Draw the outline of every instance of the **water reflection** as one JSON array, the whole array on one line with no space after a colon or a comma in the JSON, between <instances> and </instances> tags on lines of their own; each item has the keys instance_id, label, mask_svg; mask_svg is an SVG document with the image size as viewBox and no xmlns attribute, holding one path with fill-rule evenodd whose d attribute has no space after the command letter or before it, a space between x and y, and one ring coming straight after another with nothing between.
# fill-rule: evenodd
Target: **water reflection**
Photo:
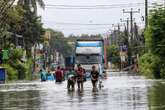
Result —
<instances>
[{"instance_id":1,"label":"water reflection","mask_svg":"<svg viewBox=\"0 0 165 110\"><path fill-rule=\"evenodd\" d=\"M149 88L149 92L148 97L149 106L150 110L165 110L165 82L163 81L158 81L156 82L155 82L153 86Z\"/></svg>"},{"instance_id":2,"label":"water reflection","mask_svg":"<svg viewBox=\"0 0 165 110\"><path fill-rule=\"evenodd\" d=\"M32 109L39 108L40 106L40 98L39 91L23 91L25 92L19 91L15 91L11 92L0 92L0 109L4 110L6 109L17 110L21 110L25 109L23 110L34 108Z\"/></svg>"}]
</instances>

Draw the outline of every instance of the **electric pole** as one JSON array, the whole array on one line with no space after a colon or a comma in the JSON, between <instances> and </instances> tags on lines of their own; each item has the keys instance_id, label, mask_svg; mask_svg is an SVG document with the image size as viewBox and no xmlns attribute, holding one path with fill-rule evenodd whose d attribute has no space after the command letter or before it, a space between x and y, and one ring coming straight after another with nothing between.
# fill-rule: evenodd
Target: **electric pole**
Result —
<instances>
[{"instance_id":1,"label":"electric pole","mask_svg":"<svg viewBox=\"0 0 165 110\"><path fill-rule=\"evenodd\" d=\"M133 9L132 7L130 11L125 11L125 9L123 9L123 13L129 13L130 15L130 30L131 34L130 38L128 42L128 62L130 66L132 63L132 56L133 52L132 48L133 34L133 14L136 13L140 13L140 9L137 10L139 11L133 11Z\"/></svg>"},{"instance_id":2,"label":"electric pole","mask_svg":"<svg viewBox=\"0 0 165 110\"><path fill-rule=\"evenodd\" d=\"M124 20L120 19L121 22L126 22L126 26L127 36L129 39L129 21L130 21L128 17L127 20Z\"/></svg>"},{"instance_id":3,"label":"electric pole","mask_svg":"<svg viewBox=\"0 0 165 110\"><path fill-rule=\"evenodd\" d=\"M123 9L123 13L129 13L130 15L130 30L131 34L130 43L132 42L133 36L133 14L136 13L140 13L140 9L137 10L139 11L133 11L133 9L132 7L130 11L125 11L125 9Z\"/></svg>"},{"instance_id":4,"label":"electric pole","mask_svg":"<svg viewBox=\"0 0 165 110\"><path fill-rule=\"evenodd\" d=\"M145 0L145 30L148 26L148 0Z\"/></svg>"},{"instance_id":5,"label":"electric pole","mask_svg":"<svg viewBox=\"0 0 165 110\"><path fill-rule=\"evenodd\" d=\"M116 46L119 42L120 38L120 27L125 25L121 24L114 25L113 23L112 27L114 27L114 30L116 36L115 37ZM116 31L115 27L117 27L117 29ZM117 35L116 34L117 31Z\"/></svg>"}]
</instances>

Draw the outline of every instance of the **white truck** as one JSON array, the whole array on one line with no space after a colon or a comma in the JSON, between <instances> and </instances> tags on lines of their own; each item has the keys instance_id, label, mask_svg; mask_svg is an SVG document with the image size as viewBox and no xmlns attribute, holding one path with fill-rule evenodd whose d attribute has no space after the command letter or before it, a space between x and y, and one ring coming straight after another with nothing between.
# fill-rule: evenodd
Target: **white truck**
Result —
<instances>
[{"instance_id":1,"label":"white truck","mask_svg":"<svg viewBox=\"0 0 165 110\"><path fill-rule=\"evenodd\" d=\"M104 54L104 41L101 39L79 39L76 41L75 50L75 64L78 65L76 64L81 64L82 66L86 71L86 77L89 78L90 76L90 71L92 70L92 66L95 65L101 75L103 72L105 59Z\"/></svg>"}]
</instances>

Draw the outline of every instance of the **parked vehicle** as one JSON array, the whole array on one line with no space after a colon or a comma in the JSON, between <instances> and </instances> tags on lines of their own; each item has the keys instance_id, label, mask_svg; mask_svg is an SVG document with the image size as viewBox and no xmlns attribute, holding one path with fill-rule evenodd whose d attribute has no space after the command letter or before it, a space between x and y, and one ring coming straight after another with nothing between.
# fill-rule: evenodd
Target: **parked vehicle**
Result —
<instances>
[{"instance_id":1,"label":"parked vehicle","mask_svg":"<svg viewBox=\"0 0 165 110\"><path fill-rule=\"evenodd\" d=\"M75 50L75 64L78 65L76 64L81 64L82 66L86 71L86 76L87 78L90 77L90 74L92 66L95 65L98 70L100 74L102 74L104 69L105 56L104 51L105 53L104 47L104 43L103 39L79 39L76 41Z\"/></svg>"}]
</instances>

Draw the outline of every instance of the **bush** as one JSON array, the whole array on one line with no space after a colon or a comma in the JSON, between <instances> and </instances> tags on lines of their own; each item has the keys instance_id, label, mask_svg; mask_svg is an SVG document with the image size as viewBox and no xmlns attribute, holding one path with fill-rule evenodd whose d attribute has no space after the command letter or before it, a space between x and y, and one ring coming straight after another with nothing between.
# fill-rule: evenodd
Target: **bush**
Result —
<instances>
[{"instance_id":1,"label":"bush","mask_svg":"<svg viewBox=\"0 0 165 110\"><path fill-rule=\"evenodd\" d=\"M18 71L14 68L8 64L3 64L2 66L6 68L7 72L7 79L8 81L11 80L9 81L16 80L18 79Z\"/></svg>"},{"instance_id":2,"label":"bush","mask_svg":"<svg viewBox=\"0 0 165 110\"><path fill-rule=\"evenodd\" d=\"M160 67L159 66L160 62L160 58L158 56L154 55L151 53L145 53L140 59L140 63L139 61L140 65L139 68L141 73L148 77L153 78L160 78L161 77L160 74Z\"/></svg>"},{"instance_id":3,"label":"bush","mask_svg":"<svg viewBox=\"0 0 165 110\"><path fill-rule=\"evenodd\" d=\"M107 51L107 60L112 62L114 64L120 63L120 54L119 56L120 51L119 47L115 45L110 45L112 46L108 46L106 47Z\"/></svg>"},{"instance_id":4,"label":"bush","mask_svg":"<svg viewBox=\"0 0 165 110\"><path fill-rule=\"evenodd\" d=\"M23 49L18 49L18 48L10 50L10 59L7 63L2 66L7 68L8 78L7 80L19 80L17 79L22 80L27 79L31 79L31 73L30 69L31 71L31 66L32 62L33 61L29 60L26 62L21 61L21 60L23 53Z\"/></svg>"},{"instance_id":5,"label":"bush","mask_svg":"<svg viewBox=\"0 0 165 110\"><path fill-rule=\"evenodd\" d=\"M165 66L164 64L161 68L160 73L161 71L160 76L161 74L161 78L165 79Z\"/></svg>"},{"instance_id":6,"label":"bush","mask_svg":"<svg viewBox=\"0 0 165 110\"><path fill-rule=\"evenodd\" d=\"M18 79L21 80L25 79L26 69L25 64L19 61L18 62L16 68L18 72Z\"/></svg>"},{"instance_id":7,"label":"bush","mask_svg":"<svg viewBox=\"0 0 165 110\"><path fill-rule=\"evenodd\" d=\"M26 74L26 79L29 80L33 79L32 78L32 71L31 67L33 66L31 66L33 62L32 61L30 58L25 64L26 65L24 65L26 69L25 76Z\"/></svg>"},{"instance_id":8,"label":"bush","mask_svg":"<svg viewBox=\"0 0 165 110\"><path fill-rule=\"evenodd\" d=\"M21 59L23 55L23 49L15 48L17 49L14 49L10 50L10 59L12 60Z\"/></svg>"}]
</instances>

